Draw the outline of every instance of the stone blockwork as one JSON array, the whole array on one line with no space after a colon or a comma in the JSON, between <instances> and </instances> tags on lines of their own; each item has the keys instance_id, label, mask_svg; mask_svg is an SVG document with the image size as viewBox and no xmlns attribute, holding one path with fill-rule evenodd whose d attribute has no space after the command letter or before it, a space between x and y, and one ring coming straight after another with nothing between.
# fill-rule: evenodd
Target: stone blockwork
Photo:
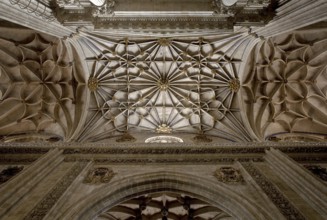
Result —
<instances>
[{"instance_id":1,"label":"stone blockwork","mask_svg":"<svg viewBox=\"0 0 327 220\"><path fill-rule=\"evenodd\" d=\"M152 216L152 212L169 217L173 215L182 218L186 216L201 216L209 219L212 211L223 218L237 219L242 216L248 219L310 219L310 215L316 219L324 219L324 210L326 206L324 200L315 200L327 188L314 177L307 181L320 187L320 191L310 190L310 197L312 202L301 202L302 193L295 188L300 187L309 191L307 183L297 177L304 175L312 175L301 165L294 161L287 167L292 183L277 170L283 167L286 159L292 161L288 155L316 153L312 148L303 146L296 150L292 149L292 144L284 146L284 151L289 153L282 153L277 147L264 147L260 151L245 147L238 153L238 157L227 163L223 160L218 163L206 163L200 160L196 160L191 164L187 162L190 158L196 158L184 145L185 150L173 151L167 147L166 152L162 156L167 158L176 156L180 157L180 162L175 164L167 162L164 166L152 159L151 152L157 151L151 146L142 149L138 146L134 147L133 154L127 154L126 150L122 149L121 156L125 151L125 156L136 162L129 164L124 160L112 164L106 160L100 161L96 159L98 152L104 157L110 157L113 151L108 149L85 148L81 149L62 145L63 150L58 150L58 144L50 144L48 152L0 187L0 190L8 191L0 197L5 202L1 207L2 214L8 219L86 219L94 218L105 219L113 213L124 220L124 215L143 216ZM247 151L252 152L260 152L261 160L257 162L235 162L235 160L241 161ZM26 148L22 147L16 149L12 146L11 154L22 157L24 152L34 153L38 151L30 147ZM210 147L208 159L216 157L222 152L229 152L233 148L223 150L222 145L220 149ZM165 209L165 200L169 201L168 210L160 213L157 207L150 199L160 197L161 211ZM137 162L140 157L148 157L147 164ZM171 207L183 206L183 211L177 211ZM203 151L199 145L197 149L193 147L193 151ZM21 188L18 183L28 183L25 187ZM76 162L69 162L72 155ZM26 201L35 201L26 205ZM279 162L276 155L283 160ZM33 174L37 178L30 178ZM16 190L12 186L17 184ZM233 151L237 152L236 145ZM276 170L268 167L277 167ZM131 202L121 203L128 200Z\"/></svg>"}]
</instances>

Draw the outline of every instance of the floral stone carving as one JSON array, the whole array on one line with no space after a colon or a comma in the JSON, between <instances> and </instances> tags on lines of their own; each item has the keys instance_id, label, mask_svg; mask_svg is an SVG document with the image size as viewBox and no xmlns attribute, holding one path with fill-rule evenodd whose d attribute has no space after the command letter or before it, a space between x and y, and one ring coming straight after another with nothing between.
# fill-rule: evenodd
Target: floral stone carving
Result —
<instances>
[{"instance_id":1,"label":"floral stone carving","mask_svg":"<svg viewBox=\"0 0 327 220\"><path fill-rule=\"evenodd\" d=\"M226 183L243 183L244 181L244 180L239 170L236 169L232 167L220 167L220 168L216 170L215 174L214 174L218 181Z\"/></svg>"},{"instance_id":2,"label":"floral stone carving","mask_svg":"<svg viewBox=\"0 0 327 220\"><path fill-rule=\"evenodd\" d=\"M89 171L85 179L84 178L84 183L91 184L95 184L108 183L112 179L115 174L112 169L104 167L96 167L98 168L94 168Z\"/></svg>"}]
</instances>

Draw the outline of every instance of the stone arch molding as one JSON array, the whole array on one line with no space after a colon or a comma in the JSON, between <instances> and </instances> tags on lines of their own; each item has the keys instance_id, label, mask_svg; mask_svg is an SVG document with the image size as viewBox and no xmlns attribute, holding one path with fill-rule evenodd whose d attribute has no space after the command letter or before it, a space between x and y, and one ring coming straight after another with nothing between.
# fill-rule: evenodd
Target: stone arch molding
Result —
<instances>
[{"instance_id":1,"label":"stone arch molding","mask_svg":"<svg viewBox=\"0 0 327 220\"><path fill-rule=\"evenodd\" d=\"M98 189L89 196L75 205L68 208L61 216L58 216L54 219L75 220L84 220L93 219L104 211L132 198L150 193L161 192L172 192L184 194L196 197L216 207L229 214L237 219L266 219L264 220L275 219L272 214L244 196L240 195L222 184L191 175L172 172L159 172L154 173L142 174L124 178L113 182L103 187Z\"/></svg>"}]
</instances>

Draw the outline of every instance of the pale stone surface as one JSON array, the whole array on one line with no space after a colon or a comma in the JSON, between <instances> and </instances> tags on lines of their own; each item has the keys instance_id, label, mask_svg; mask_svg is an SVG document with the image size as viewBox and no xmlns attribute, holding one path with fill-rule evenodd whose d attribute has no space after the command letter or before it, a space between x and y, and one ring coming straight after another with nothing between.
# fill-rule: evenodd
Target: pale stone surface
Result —
<instances>
[{"instance_id":1,"label":"pale stone surface","mask_svg":"<svg viewBox=\"0 0 327 220\"><path fill-rule=\"evenodd\" d=\"M327 173L326 44L326 0L303 0L279 1L276 10L269 0L184 0L180 1L146 0L69 1L65 0L3 0L0 4L0 59L0 172L11 166L25 166L22 171L0 186L0 216L4 219L102 219L167 219L172 220L202 218L207 220L230 219L297 219L326 219L326 180ZM149 137L172 136L183 139L183 143L144 143ZM316 166L315 174L307 169L307 165ZM142 201L147 199L148 206L145 210ZM192 198L188 205L187 196Z\"/></svg>"}]
</instances>

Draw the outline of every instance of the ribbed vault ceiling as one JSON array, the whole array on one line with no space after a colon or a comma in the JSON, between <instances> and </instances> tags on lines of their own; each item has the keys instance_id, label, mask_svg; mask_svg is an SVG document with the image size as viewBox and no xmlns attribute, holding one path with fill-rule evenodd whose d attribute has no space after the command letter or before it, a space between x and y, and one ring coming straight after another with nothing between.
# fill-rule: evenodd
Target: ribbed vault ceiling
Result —
<instances>
[{"instance_id":1,"label":"ribbed vault ceiling","mask_svg":"<svg viewBox=\"0 0 327 220\"><path fill-rule=\"evenodd\" d=\"M86 60L90 74L88 85L90 92L90 107L86 121L88 125L82 132L79 140L94 139L102 139L114 132L133 132L172 133L180 132L193 133L208 133L234 140L248 141L252 138L242 123L239 112L238 95L239 85L238 72L241 60L237 50L247 39L241 34L209 39L202 38L192 39L169 39L165 38L142 40L137 39L109 40L90 35L88 38L84 38L80 41L85 49Z\"/></svg>"},{"instance_id":2,"label":"ribbed vault ceiling","mask_svg":"<svg viewBox=\"0 0 327 220\"><path fill-rule=\"evenodd\" d=\"M187 38L114 38L89 33L85 30L80 30L79 34L67 39L58 39L24 29L2 28L0 40L0 132L3 140L21 140L76 141L83 142L104 140L123 135L121 140L134 141L133 136L148 134L152 135L183 134L199 135L198 140L207 142L206 136L217 137L230 141L245 141L262 140L274 134L298 132L326 133L326 55L326 32L321 32L313 37L309 31L300 31L290 34L259 41L250 54L250 47L256 38L246 33L237 33L225 35Z\"/></svg>"}]
</instances>

